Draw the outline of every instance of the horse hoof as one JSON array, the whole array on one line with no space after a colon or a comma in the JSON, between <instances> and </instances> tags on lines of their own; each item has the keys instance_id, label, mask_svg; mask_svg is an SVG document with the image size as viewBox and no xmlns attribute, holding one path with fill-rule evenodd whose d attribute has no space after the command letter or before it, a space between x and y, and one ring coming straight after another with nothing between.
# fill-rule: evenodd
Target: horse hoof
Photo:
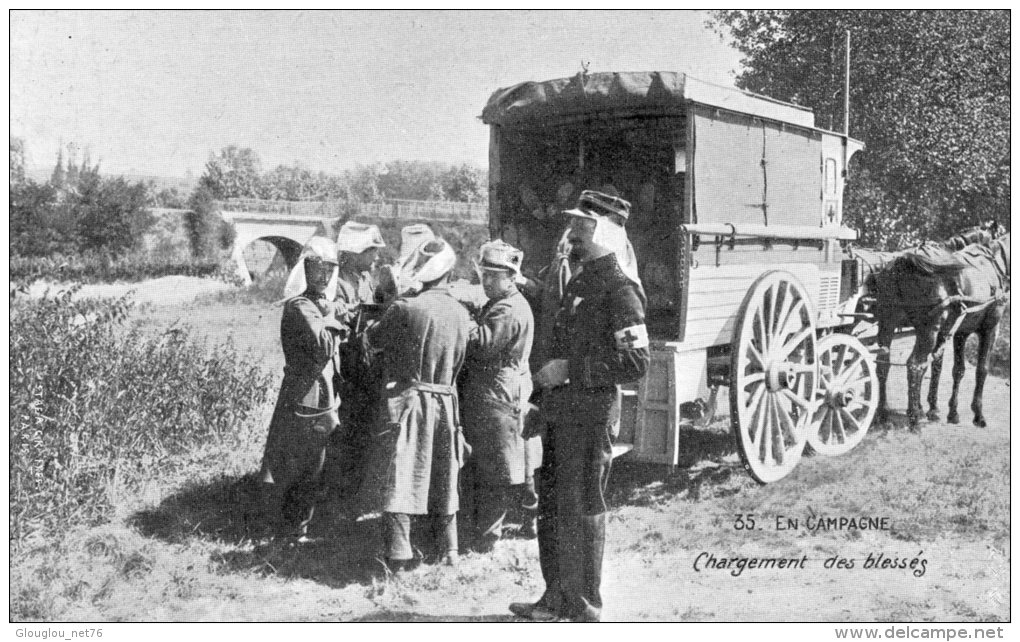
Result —
<instances>
[{"instance_id":1,"label":"horse hoof","mask_svg":"<svg viewBox=\"0 0 1020 642\"><path fill-rule=\"evenodd\" d=\"M940 421L940 416L938 412L934 410L928 412L926 416L929 421L936 422Z\"/></svg>"},{"instance_id":2,"label":"horse hoof","mask_svg":"<svg viewBox=\"0 0 1020 642\"><path fill-rule=\"evenodd\" d=\"M959 414L951 412L946 419L949 424L960 424Z\"/></svg>"},{"instance_id":3,"label":"horse hoof","mask_svg":"<svg viewBox=\"0 0 1020 642\"><path fill-rule=\"evenodd\" d=\"M973 422L975 426L982 428L984 428L988 425L983 417L976 417Z\"/></svg>"}]
</instances>

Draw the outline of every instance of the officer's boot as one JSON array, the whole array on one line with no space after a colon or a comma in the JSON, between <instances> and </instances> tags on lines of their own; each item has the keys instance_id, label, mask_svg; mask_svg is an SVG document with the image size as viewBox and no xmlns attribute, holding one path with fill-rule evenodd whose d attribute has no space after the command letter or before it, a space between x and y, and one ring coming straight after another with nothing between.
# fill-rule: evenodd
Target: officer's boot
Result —
<instances>
[{"instance_id":1,"label":"officer's boot","mask_svg":"<svg viewBox=\"0 0 1020 642\"><path fill-rule=\"evenodd\" d=\"M521 532L523 536L529 539L537 537L537 512L539 500L536 490L534 477L529 475L526 480L523 490L521 499L522 519L522 527Z\"/></svg>"},{"instance_id":2,"label":"officer's boot","mask_svg":"<svg viewBox=\"0 0 1020 642\"><path fill-rule=\"evenodd\" d=\"M567 605L565 615L575 622L596 622L600 620L602 604L600 590L605 531L605 513L594 516L572 516L568 518L561 518L561 539L560 571L563 591Z\"/></svg>"},{"instance_id":3,"label":"officer's boot","mask_svg":"<svg viewBox=\"0 0 1020 642\"><path fill-rule=\"evenodd\" d=\"M551 516L538 517L538 540L540 565L546 588L541 598L536 603L511 603L510 608L511 612L520 617L541 621L553 621L559 619L564 606L560 575L561 568L559 534L559 519Z\"/></svg>"}]
</instances>

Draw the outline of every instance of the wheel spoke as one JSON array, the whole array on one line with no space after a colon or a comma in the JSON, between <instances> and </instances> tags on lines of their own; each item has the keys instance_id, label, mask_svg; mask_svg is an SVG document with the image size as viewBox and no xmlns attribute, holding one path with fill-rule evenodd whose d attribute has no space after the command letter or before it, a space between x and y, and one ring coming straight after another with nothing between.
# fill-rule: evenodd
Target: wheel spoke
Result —
<instances>
[{"instance_id":1,"label":"wheel spoke","mask_svg":"<svg viewBox=\"0 0 1020 642\"><path fill-rule=\"evenodd\" d=\"M780 330L777 334L778 337L786 337L793 331L788 328L795 317L799 316L800 311L804 306L804 302L801 300L797 300L793 304L786 317L783 321Z\"/></svg>"},{"instance_id":2,"label":"wheel spoke","mask_svg":"<svg viewBox=\"0 0 1020 642\"><path fill-rule=\"evenodd\" d=\"M748 436L752 443L756 443L760 437L758 429L761 423L761 415L762 401L765 391L765 386L759 386L751 396L745 408L749 410L747 414L748 418L748 425L746 429Z\"/></svg>"},{"instance_id":3,"label":"wheel spoke","mask_svg":"<svg viewBox=\"0 0 1020 642\"><path fill-rule=\"evenodd\" d=\"M843 425L844 429L849 429L851 435L857 435L861 430L861 426L855 417L844 409L840 409L841 424Z\"/></svg>"},{"instance_id":4,"label":"wheel spoke","mask_svg":"<svg viewBox=\"0 0 1020 642\"><path fill-rule=\"evenodd\" d=\"M810 410L810 402L797 395L788 389L782 389L781 394L804 410L806 412Z\"/></svg>"},{"instance_id":5,"label":"wheel spoke","mask_svg":"<svg viewBox=\"0 0 1020 642\"><path fill-rule=\"evenodd\" d=\"M780 424L783 431L792 443L797 442L796 429L796 423L781 403L776 403L777 413L780 418Z\"/></svg>"},{"instance_id":6,"label":"wheel spoke","mask_svg":"<svg viewBox=\"0 0 1020 642\"><path fill-rule=\"evenodd\" d=\"M778 400L774 400L773 407L773 411L775 419L775 425L774 438L772 442L772 454L773 458L778 464L782 465L785 457L786 445L784 437L786 431L781 414L781 405Z\"/></svg>"},{"instance_id":7,"label":"wheel spoke","mask_svg":"<svg viewBox=\"0 0 1020 642\"><path fill-rule=\"evenodd\" d=\"M779 358L784 359L788 356L803 342L809 337L813 335L814 331L812 327L809 326L804 328L794 336L794 338L789 341L784 343L778 355Z\"/></svg>"},{"instance_id":8,"label":"wheel spoke","mask_svg":"<svg viewBox=\"0 0 1020 642\"><path fill-rule=\"evenodd\" d=\"M836 347L839 352L839 358L833 358L833 367L834 373L841 373L844 369L846 358L846 353L849 348L846 344L840 344Z\"/></svg>"},{"instance_id":9,"label":"wheel spoke","mask_svg":"<svg viewBox=\"0 0 1020 642\"><path fill-rule=\"evenodd\" d=\"M768 355L771 343L765 326L765 321L763 317L763 310L760 309L756 311L754 319L755 321L755 325L759 334L763 353ZM764 301L761 305L764 306Z\"/></svg>"},{"instance_id":10,"label":"wheel spoke","mask_svg":"<svg viewBox=\"0 0 1020 642\"><path fill-rule=\"evenodd\" d=\"M843 387L846 387L850 385L850 380L857 376L861 372L863 360L859 358L854 361L848 369L838 377L836 379L837 384Z\"/></svg>"},{"instance_id":11,"label":"wheel spoke","mask_svg":"<svg viewBox=\"0 0 1020 642\"><path fill-rule=\"evenodd\" d=\"M838 411L832 413L833 423L836 428L836 432L840 440L840 443L845 443L847 440L846 433L844 427L842 418L840 413Z\"/></svg>"},{"instance_id":12,"label":"wheel spoke","mask_svg":"<svg viewBox=\"0 0 1020 642\"><path fill-rule=\"evenodd\" d=\"M776 307L776 296L779 283L773 283L765 293L763 300L763 308L767 308L767 313L765 328L771 333L775 332L777 320L775 319Z\"/></svg>"},{"instance_id":13,"label":"wheel spoke","mask_svg":"<svg viewBox=\"0 0 1020 642\"><path fill-rule=\"evenodd\" d=\"M754 345L748 344L747 349L748 347L747 354L753 358L761 368L764 368L764 360L761 354Z\"/></svg>"},{"instance_id":14,"label":"wheel spoke","mask_svg":"<svg viewBox=\"0 0 1020 642\"><path fill-rule=\"evenodd\" d=\"M743 375L741 379L742 383L741 385L746 389L747 386L754 383L763 381L765 377L765 372L754 372Z\"/></svg>"},{"instance_id":15,"label":"wheel spoke","mask_svg":"<svg viewBox=\"0 0 1020 642\"><path fill-rule=\"evenodd\" d=\"M829 443L831 436L831 414L830 410L827 406L823 406L823 415L819 425L818 434L818 441L825 444Z\"/></svg>"},{"instance_id":16,"label":"wheel spoke","mask_svg":"<svg viewBox=\"0 0 1020 642\"><path fill-rule=\"evenodd\" d=\"M763 420L761 423L761 438L759 442L759 461L766 463L768 460L769 452L771 448L772 416L772 404L771 395L767 395L763 404L762 413Z\"/></svg>"},{"instance_id":17,"label":"wheel spoke","mask_svg":"<svg viewBox=\"0 0 1020 642\"><path fill-rule=\"evenodd\" d=\"M785 323L787 314L789 313L793 297L789 288L786 288L783 293L784 294L783 298L782 305L776 317L776 325L775 330L778 332L782 326L780 325Z\"/></svg>"}]
</instances>

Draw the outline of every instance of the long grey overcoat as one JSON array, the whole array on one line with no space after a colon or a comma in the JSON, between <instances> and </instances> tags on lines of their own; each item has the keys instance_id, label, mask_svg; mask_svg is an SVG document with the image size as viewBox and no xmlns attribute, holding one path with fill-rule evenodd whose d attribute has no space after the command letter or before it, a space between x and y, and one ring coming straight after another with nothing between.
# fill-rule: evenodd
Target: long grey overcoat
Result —
<instances>
[{"instance_id":1,"label":"long grey overcoat","mask_svg":"<svg viewBox=\"0 0 1020 642\"><path fill-rule=\"evenodd\" d=\"M468 311L448 291L441 287L427 290L416 296L397 300L368 332L369 344L382 360L384 386L366 483L377 484L379 488L363 489L369 497L375 492L381 497L379 508L386 512L416 514L455 514L459 508L458 475L464 460L464 441L460 426L455 381L464 361L471 321Z\"/></svg>"}]
</instances>

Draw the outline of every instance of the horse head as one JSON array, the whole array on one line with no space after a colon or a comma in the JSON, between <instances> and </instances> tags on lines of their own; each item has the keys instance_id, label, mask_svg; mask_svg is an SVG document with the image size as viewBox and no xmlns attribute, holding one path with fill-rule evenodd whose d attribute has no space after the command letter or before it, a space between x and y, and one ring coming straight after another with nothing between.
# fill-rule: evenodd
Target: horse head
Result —
<instances>
[{"instance_id":1,"label":"horse head","mask_svg":"<svg viewBox=\"0 0 1020 642\"><path fill-rule=\"evenodd\" d=\"M1008 234L1008 230L995 218L989 220L983 225L983 229L989 233L993 240L1001 237L1004 235Z\"/></svg>"},{"instance_id":2,"label":"horse head","mask_svg":"<svg viewBox=\"0 0 1020 642\"><path fill-rule=\"evenodd\" d=\"M1010 233L1007 232L996 240L992 247L995 258L996 267L999 271L1008 287L1010 272Z\"/></svg>"}]
</instances>

